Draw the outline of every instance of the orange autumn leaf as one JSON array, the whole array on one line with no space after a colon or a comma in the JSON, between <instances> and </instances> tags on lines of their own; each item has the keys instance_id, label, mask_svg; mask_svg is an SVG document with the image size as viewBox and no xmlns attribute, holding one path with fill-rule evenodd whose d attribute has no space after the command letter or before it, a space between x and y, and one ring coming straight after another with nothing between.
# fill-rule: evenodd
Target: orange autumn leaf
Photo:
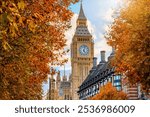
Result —
<instances>
[{"instance_id":1,"label":"orange autumn leaf","mask_svg":"<svg viewBox=\"0 0 150 117\"><path fill-rule=\"evenodd\" d=\"M115 57L113 61L112 62L116 67L116 72L122 73L129 81L132 84L141 83L144 88L144 90L148 92L150 88L150 22L149 18L150 14L150 8L148 4L150 4L150 0L127 0L128 2L129 3L125 7L121 9L120 14L115 20L112 26L111 25L111 29L106 36L108 40L108 44L114 47L115 49Z\"/></svg>"},{"instance_id":2,"label":"orange autumn leaf","mask_svg":"<svg viewBox=\"0 0 150 117\"><path fill-rule=\"evenodd\" d=\"M126 100L127 98L127 96L124 92L120 91L116 91L118 90L114 87L113 87L111 83L107 83L106 85L100 88L100 93L97 94L90 99L93 100Z\"/></svg>"},{"instance_id":3,"label":"orange autumn leaf","mask_svg":"<svg viewBox=\"0 0 150 117\"><path fill-rule=\"evenodd\" d=\"M65 54L67 53L64 49L66 42L65 36L64 34L70 25L70 21L73 14L69 9L69 6L73 3L79 2L76 0L33 0L19 0L15 1L11 0L6 0L4 1L0 1L0 24L1 22L0 29L0 61L1 65L0 68L1 73L0 74L0 99L42 99L42 84L47 80L47 76L50 72L50 65L61 65L65 63L67 59L62 59Z\"/></svg>"}]
</instances>

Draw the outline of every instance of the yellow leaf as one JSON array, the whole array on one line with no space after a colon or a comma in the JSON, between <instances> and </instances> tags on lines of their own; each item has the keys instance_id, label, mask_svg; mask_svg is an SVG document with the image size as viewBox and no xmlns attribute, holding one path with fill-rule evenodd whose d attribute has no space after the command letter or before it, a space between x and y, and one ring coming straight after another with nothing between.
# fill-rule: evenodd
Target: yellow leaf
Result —
<instances>
[{"instance_id":1,"label":"yellow leaf","mask_svg":"<svg viewBox=\"0 0 150 117\"><path fill-rule=\"evenodd\" d=\"M18 13L18 9L16 5L17 4L12 3L12 6L14 7L8 7L11 12L13 12Z\"/></svg>"},{"instance_id":2,"label":"yellow leaf","mask_svg":"<svg viewBox=\"0 0 150 117\"><path fill-rule=\"evenodd\" d=\"M20 23L23 27L24 26L23 22L23 18L21 17L19 17L19 25Z\"/></svg>"},{"instance_id":3,"label":"yellow leaf","mask_svg":"<svg viewBox=\"0 0 150 117\"><path fill-rule=\"evenodd\" d=\"M13 22L13 18L9 15L7 15L7 19L11 22Z\"/></svg>"},{"instance_id":4,"label":"yellow leaf","mask_svg":"<svg viewBox=\"0 0 150 117\"><path fill-rule=\"evenodd\" d=\"M30 30L34 33L35 31L36 26L33 21L30 20L28 26Z\"/></svg>"},{"instance_id":5,"label":"yellow leaf","mask_svg":"<svg viewBox=\"0 0 150 117\"><path fill-rule=\"evenodd\" d=\"M18 31L18 27L16 23L13 23L13 25L16 30L17 31Z\"/></svg>"},{"instance_id":6,"label":"yellow leaf","mask_svg":"<svg viewBox=\"0 0 150 117\"><path fill-rule=\"evenodd\" d=\"M0 8L0 14L2 12L2 8Z\"/></svg>"},{"instance_id":7,"label":"yellow leaf","mask_svg":"<svg viewBox=\"0 0 150 117\"><path fill-rule=\"evenodd\" d=\"M4 40L3 45L3 46L5 50L9 49L7 48L12 49L8 43Z\"/></svg>"},{"instance_id":8,"label":"yellow leaf","mask_svg":"<svg viewBox=\"0 0 150 117\"><path fill-rule=\"evenodd\" d=\"M25 4L23 0L19 1L21 2L18 2L18 8L22 10L25 8Z\"/></svg>"}]
</instances>

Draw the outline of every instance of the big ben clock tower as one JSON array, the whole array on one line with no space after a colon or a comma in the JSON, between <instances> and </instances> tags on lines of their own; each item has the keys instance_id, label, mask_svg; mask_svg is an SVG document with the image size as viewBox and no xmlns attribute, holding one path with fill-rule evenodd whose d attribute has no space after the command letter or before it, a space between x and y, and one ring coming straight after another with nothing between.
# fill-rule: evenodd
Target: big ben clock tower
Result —
<instances>
[{"instance_id":1,"label":"big ben clock tower","mask_svg":"<svg viewBox=\"0 0 150 117\"><path fill-rule=\"evenodd\" d=\"M72 73L71 77L72 83L72 99L77 100L75 99L79 99L78 93L77 95L78 88L81 84L84 81L93 65L94 49L94 44L92 36L89 31L87 25L87 18L85 16L82 5L82 1L81 3L80 12L78 18L76 22L77 25L75 33L72 39L71 48L71 59Z\"/></svg>"}]
</instances>

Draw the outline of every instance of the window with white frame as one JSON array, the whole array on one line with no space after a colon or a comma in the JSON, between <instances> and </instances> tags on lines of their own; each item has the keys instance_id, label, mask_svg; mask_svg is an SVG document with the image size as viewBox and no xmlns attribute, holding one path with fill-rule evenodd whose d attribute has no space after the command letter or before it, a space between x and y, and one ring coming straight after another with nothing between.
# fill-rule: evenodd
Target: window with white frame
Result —
<instances>
[{"instance_id":1,"label":"window with white frame","mask_svg":"<svg viewBox=\"0 0 150 117\"><path fill-rule=\"evenodd\" d=\"M117 86L122 84L120 82L116 82L115 84L114 82L114 86Z\"/></svg>"},{"instance_id":2,"label":"window with white frame","mask_svg":"<svg viewBox=\"0 0 150 117\"><path fill-rule=\"evenodd\" d=\"M115 77L114 75L114 80L120 80L120 75L116 75Z\"/></svg>"}]
</instances>

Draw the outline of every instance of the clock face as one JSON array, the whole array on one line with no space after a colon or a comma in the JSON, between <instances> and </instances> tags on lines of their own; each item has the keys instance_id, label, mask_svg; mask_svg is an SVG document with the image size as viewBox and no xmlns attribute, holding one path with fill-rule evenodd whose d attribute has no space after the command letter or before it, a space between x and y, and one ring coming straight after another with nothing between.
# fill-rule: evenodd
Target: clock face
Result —
<instances>
[{"instance_id":1,"label":"clock face","mask_svg":"<svg viewBox=\"0 0 150 117\"><path fill-rule=\"evenodd\" d=\"M81 45L79 49L80 54L83 55L88 55L89 51L89 50L88 46L84 45Z\"/></svg>"}]
</instances>

